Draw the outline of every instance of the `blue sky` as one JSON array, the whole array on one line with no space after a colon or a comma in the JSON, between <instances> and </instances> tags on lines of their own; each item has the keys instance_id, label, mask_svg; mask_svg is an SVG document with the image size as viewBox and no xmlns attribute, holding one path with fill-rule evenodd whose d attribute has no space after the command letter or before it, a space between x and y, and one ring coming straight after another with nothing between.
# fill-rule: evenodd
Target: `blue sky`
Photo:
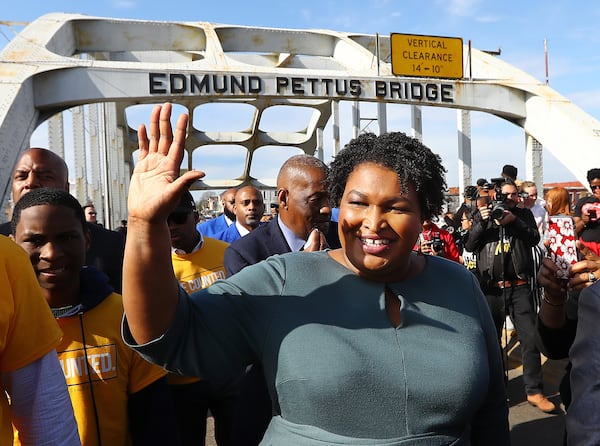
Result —
<instances>
[{"instance_id":1,"label":"blue sky","mask_svg":"<svg viewBox=\"0 0 600 446\"><path fill-rule=\"evenodd\" d=\"M486 50L502 50L501 59L545 81L544 38L548 41L550 86L595 118L600 118L600 53L597 49L600 38L596 27L600 20L600 3L585 1L540 1L428 0L414 1L368 0L281 2L258 0L248 1L205 2L189 1L161 2L154 0L103 0L91 2L47 0L43 2L5 2L0 21L28 22L48 12L68 12L107 17L176 21L203 21L241 25L309 29L329 29L338 31L387 35L392 32L458 37L472 41L473 47ZM510 163L518 166L521 179L525 173L524 136L522 129L486 114L472 113L473 178L498 176L503 164ZM456 110L423 108L423 141L441 156L448 170L448 185L457 185L456 126ZM544 182L572 181L575 177L545 149L544 154ZM19 27L0 26L0 49L9 41ZM394 128L390 126L389 130L410 131L410 127ZM342 144L351 136L342 131ZM328 154L326 133L326 159Z\"/></svg>"}]
</instances>

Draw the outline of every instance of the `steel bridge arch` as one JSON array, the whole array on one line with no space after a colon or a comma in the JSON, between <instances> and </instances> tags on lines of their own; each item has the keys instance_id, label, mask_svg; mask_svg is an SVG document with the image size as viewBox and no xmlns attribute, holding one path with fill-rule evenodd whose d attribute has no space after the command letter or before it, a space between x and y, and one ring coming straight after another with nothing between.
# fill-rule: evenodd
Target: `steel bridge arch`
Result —
<instances>
[{"instance_id":1,"label":"steel bridge arch","mask_svg":"<svg viewBox=\"0 0 600 446\"><path fill-rule=\"evenodd\" d=\"M0 202L4 207L10 195L11 171L21 152L28 147L31 134L42 122L62 111L85 104L106 103L112 106L101 118L116 123L116 129L104 143L110 170L103 179L110 191L107 207L116 207L123 214L133 151L137 148L135 132L127 122L125 109L132 105L172 101L187 108L191 116L197 106L213 102L250 104L255 108L254 119L248 129L236 132L202 131L190 124L186 145L188 165L183 168L191 168L194 149L207 145L236 144L247 149L246 164L242 176L223 180L198 182L197 188L222 188L247 183L272 187L273 179L251 178L250 171L254 152L265 145L295 146L307 153L318 154L322 146L322 131L341 101L388 103L442 107L493 114L522 128L528 138L546 148L584 184L589 166L600 166L600 123L561 95L526 73L488 54L465 46L463 50L468 78L456 80L395 77L391 71L390 38L323 30L304 30L250 27L202 22L160 22L93 17L83 15L55 13L43 16L30 24L10 42L0 54L0 176ZM263 111L275 105L310 107L314 113L305 128L295 132L268 132L260 130ZM462 181L471 183L469 151ZM82 192L78 189L74 194L82 201Z\"/></svg>"}]
</instances>

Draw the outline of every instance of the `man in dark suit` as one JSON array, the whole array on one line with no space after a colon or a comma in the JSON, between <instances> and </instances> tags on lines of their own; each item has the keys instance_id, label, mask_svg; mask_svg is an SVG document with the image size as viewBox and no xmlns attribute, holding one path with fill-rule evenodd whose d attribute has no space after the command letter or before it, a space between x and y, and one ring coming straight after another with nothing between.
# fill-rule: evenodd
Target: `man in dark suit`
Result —
<instances>
[{"instance_id":1,"label":"man in dark suit","mask_svg":"<svg viewBox=\"0 0 600 446\"><path fill-rule=\"evenodd\" d=\"M69 192L68 167L62 158L52 151L42 148L29 148L22 155L15 166L13 173L12 190L13 201L16 203L22 195L33 189L46 187L62 189ZM109 281L117 293L121 292L123 254L124 250L124 237L119 233L108 230L97 224L88 223L88 228L90 232L91 242L86 256L85 265L92 265L103 271L109 277ZM11 234L10 222L0 225L0 234L7 235Z\"/></svg>"},{"instance_id":2,"label":"man in dark suit","mask_svg":"<svg viewBox=\"0 0 600 446\"><path fill-rule=\"evenodd\" d=\"M312 251L340 247L336 224L330 222L331 214L327 181L327 167L321 160L309 155L298 155L290 158L282 165L277 178L277 197L279 205L279 214L269 222L260 226L245 236L232 243L225 252L225 266L228 277L235 274L245 267L259 262L273 255L303 250ZM236 432L237 444L248 446L258 445L262 438L273 415L270 399L261 367L253 365L248 370L241 384L241 393Z\"/></svg>"},{"instance_id":3,"label":"man in dark suit","mask_svg":"<svg viewBox=\"0 0 600 446\"><path fill-rule=\"evenodd\" d=\"M277 197L279 205L279 214L269 222L260 226L246 236L232 243L225 253L225 265L228 276L235 274L245 267L263 260L272 255L303 250L309 251L320 250L328 247L335 248L340 247L336 224L331 222L331 209L327 187L327 167L321 160L309 155L298 155L290 158L283 164L277 178Z\"/></svg>"}]
</instances>

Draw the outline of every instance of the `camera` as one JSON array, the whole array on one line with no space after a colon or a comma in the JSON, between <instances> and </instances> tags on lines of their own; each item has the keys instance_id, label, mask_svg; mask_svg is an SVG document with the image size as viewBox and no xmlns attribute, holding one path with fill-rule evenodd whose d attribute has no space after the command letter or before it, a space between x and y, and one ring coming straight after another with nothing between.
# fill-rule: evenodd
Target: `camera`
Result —
<instances>
[{"instance_id":1,"label":"camera","mask_svg":"<svg viewBox=\"0 0 600 446\"><path fill-rule=\"evenodd\" d=\"M444 251L444 248L445 244L438 234L432 234L431 239L426 243L430 245L432 250L438 255L443 255Z\"/></svg>"},{"instance_id":2,"label":"camera","mask_svg":"<svg viewBox=\"0 0 600 446\"><path fill-rule=\"evenodd\" d=\"M494 220L499 220L503 219L505 208L502 202L498 204L494 205L491 210L490 217Z\"/></svg>"},{"instance_id":3,"label":"camera","mask_svg":"<svg viewBox=\"0 0 600 446\"><path fill-rule=\"evenodd\" d=\"M464 197L470 200L475 201L478 197L479 195L479 191L477 187L472 185L470 185L465 188Z\"/></svg>"},{"instance_id":4,"label":"camera","mask_svg":"<svg viewBox=\"0 0 600 446\"><path fill-rule=\"evenodd\" d=\"M499 177L497 178L491 178L489 183L485 183L482 187L482 189L487 190L495 190L493 189L499 190L504 182L506 181L503 177Z\"/></svg>"},{"instance_id":5,"label":"camera","mask_svg":"<svg viewBox=\"0 0 600 446\"><path fill-rule=\"evenodd\" d=\"M491 209L490 216L492 220L501 220L504 215L505 208L504 204L507 198L507 195L500 192L501 191L496 191L494 198L490 202L489 206Z\"/></svg>"},{"instance_id":6,"label":"camera","mask_svg":"<svg viewBox=\"0 0 600 446\"><path fill-rule=\"evenodd\" d=\"M600 202L595 202L591 203L585 203L582 207L582 214L587 214L589 217L589 221L592 222L596 222L599 220L600 216Z\"/></svg>"}]
</instances>

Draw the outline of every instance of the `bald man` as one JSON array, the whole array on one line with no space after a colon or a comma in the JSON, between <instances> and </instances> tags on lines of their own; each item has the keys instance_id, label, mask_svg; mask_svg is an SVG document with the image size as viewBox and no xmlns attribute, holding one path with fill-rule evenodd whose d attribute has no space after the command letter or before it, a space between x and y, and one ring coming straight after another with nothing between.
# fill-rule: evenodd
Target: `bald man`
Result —
<instances>
[{"instance_id":1,"label":"bald man","mask_svg":"<svg viewBox=\"0 0 600 446\"><path fill-rule=\"evenodd\" d=\"M229 277L245 267L259 262L272 255L302 250L309 251L321 250L327 247L335 248L340 247L336 224L330 222L331 215L327 179L328 168L321 160L309 155L297 155L290 158L282 165L277 178L277 196L279 207L279 214L247 235L232 243L225 252L225 268ZM241 382L242 393L240 394L238 424L234 432L239 438L238 444L258 444L262 438L272 415L271 403L261 367L252 364Z\"/></svg>"},{"instance_id":2,"label":"bald man","mask_svg":"<svg viewBox=\"0 0 600 446\"><path fill-rule=\"evenodd\" d=\"M335 248L340 246L337 234L337 225L331 222L331 210L327 185L327 167L321 160L309 155L297 155L290 158L282 165L277 178L277 196L279 208L279 214L269 222L260 226L253 232L231 244L225 254L225 266L229 277L247 266L256 263L272 255L303 250L311 251L323 249L327 247Z\"/></svg>"},{"instance_id":3,"label":"bald man","mask_svg":"<svg viewBox=\"0 0 600 446\"><path fill-rule=\"evenodd\" d=\"M262 194L255 186L245 186L237 190L235 195L233 208L235 215L235 222L222 232L214 235L216 239L231 243L247 235L259 226L265 209Z\"/></svg>"},{"instance_id":4,"label":"bald man","mask_svg":"<svg viewBox=\"0 0 600 446\"><path fill-rule=\"evenodd\" d=\"M21 196L34 189L41 188L55 188L69 191L68 170L67 164L59 155L45 148L34 147L26 150L17 162L13 171L12 182L12 194L14 203L18 202ZM107 230L96 224L88 224L91 237L91 242L86 257L85 264L95 266L107 275L111 285L117 292L121 293L122 266L124 247L124 239L122 235L116 232ZM11 226L9 222L0 226L0 234L11 235Z\"/></svg>"},{"instance_id":5,"label":"bald man","mask_svg":"<svg viewBox=\"0 0 600 446\"><path fill-rule=\"evenodd\" d=\"M213 237L226 230L230 226L232 225L236 218L234 209L235 199L237 188L229 188L221 194L221 202L223 209L223 213L219 216L201 223L196 226L203 236Z\"/></svg>"}]
</instances>

